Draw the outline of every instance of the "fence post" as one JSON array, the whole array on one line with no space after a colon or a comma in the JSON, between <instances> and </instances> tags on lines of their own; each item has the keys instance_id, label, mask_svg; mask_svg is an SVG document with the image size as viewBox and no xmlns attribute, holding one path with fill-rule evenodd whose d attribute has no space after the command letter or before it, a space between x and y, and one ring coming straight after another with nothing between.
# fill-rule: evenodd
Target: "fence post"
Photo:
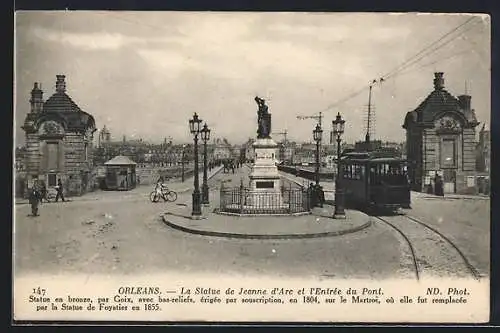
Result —
<instances>
[{"instance_id":1,"label":"fence post","mask_svg":"<svg viewBox=\"0 0 500 333\"><path fill-rule=\"evenodd\" d=\"M240 214L242 214L244 209L244 190L243 179L241 179L240 188Z\"/></svg>"},{"instance_id":2,"label":"fence post","mask_svg":"<svg viewBox=\"0 0 500 333\"><path fill-rule=\"evenodd\" d=\"M220 211L224 211L225 210L225 206L224 189L224 182L221 182L220 191L220 200L219 209Z\"/></svg>"},{"instance_id":3,"label":"fence post","mask_svg":"<svg viewBox=\"0 0 500 333\"><path fill-rule=\"evenodd\" d=\"M292 211L292 186L290 182L289 189L289 196L288 200L289 204L289 212L291 215Z\"/></svg>"}]
</instances>

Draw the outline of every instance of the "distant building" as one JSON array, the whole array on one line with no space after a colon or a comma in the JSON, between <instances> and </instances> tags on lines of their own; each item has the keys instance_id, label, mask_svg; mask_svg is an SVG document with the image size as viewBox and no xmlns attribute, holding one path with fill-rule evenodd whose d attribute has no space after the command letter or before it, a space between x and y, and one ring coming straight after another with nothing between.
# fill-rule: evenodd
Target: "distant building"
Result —
<instances>
[{"instance_id":1,"label":"distant building","mask_svg":"<svg viewBox=\"0 0 500 333\"><path fill-rule=\"evenodd\" d=\"M213 153L213 158L216 160L222 160L231 158L235 158L238 156L233 156L233 149L232 147L226 139L222 139L218 138L213 140L213 144L214 148Z\"/></svg>"},{"instance_id":2,"label":"distant building","mask_svg":"<svg viewBox=\"0 0 500 333\"><path fill-rule=\"evenodd\" d=\"M282 142L278 143L278 160L286 164L292 164L294 154L295 150L295 142L291 142L287 140L286 142Z\"/></svg>"},{"instance_id":3,"label":"distant building","mask_svg":"<svg viewBox=\"0 0 500 333\"><path fill-rule=\"evenodd\" d=\"M23 198L26 191L26 175L25 166L26 146L20 147L15 147L15 159L14 163L15 177L15 198Z\"/></svg>"},{"instance_id":4,"label":"distant building","mask_svg":"<svg viewBox=\"0 0 500 333\"><path fill-rule=\"evenodd\" d=\"M290 164L292 159L293 153L293 144L287 141L283 141L277 143L278 146L276 155L275 155L278 162L282 162L288 164Z\"/></svg>"},{"instance_id":5,"label":"distant building","mask_svg":"<svg viewBox=\"0 0 500 333\"><path fill-rule=\"evenodd\" d=\"M485 129L484 123L479 133L479 141L477 145L476 158L476 170L479 172L490 173L491 144L490 131Z\"/></svg>"},{"instance_id":6,"label":"distant building","mask_svg":"<svg viewBox=\"0 0 500 333\"><path fill-rule=\"evenodd\" d=\"M382 141L378 140L372 140L367 142L365 141L359 141L355 143L354 148L355 150L360 151L370 151L380 149L382 146Z\"/></svg>"},{"instance_id":7,"label":"distant building","mask_svg":"<svg viewBox=\"0 0 500 333\"><path fill-rule=\"evenodd\" d=\"M435 73L434 84L434 89L416 109L406 114L403 127L406 131L406 152L409 163L409 176L413 190L423 191L431 184L436 173L443 178L445 193L461 193L475 186L476 160L476 152L475 129L478 124L474 111L471 107L471 96L467 95L453 96L444 89L443 73Z\"/></svg>"},{"instance_id":8,"label":"distant building","mask_svg":"<svg viewBox=\"0 0 500 333\"><path fill-rule=\"evenodd\" d=\"M255 141L255 139L251 138L247 140L247 142L243 144L242 149L244 148L245 152L244 154L245 158L247 161L251 161L255 159L255 154L253 144Z\"/></svg>"},{"instance_id":9,"label":"distant building","mask_svg":"<svg viewBox=\"0 0 500 333\"><path fill-rule=\"evenodd\" d=\"M80 195L94 188L91 172L93 165L92 151L93 135L96 130L95 121L92 115L81 110L79 106L66 94L66 84L64 75L57 75L56 86L56 92L44 103L43 92L40 88L38 83L34 84L30 98L31 110L27 115L22 128L25 132L26 138L26 152L25 156L26 178L26 188L31 187L34 179L42 180L48 186L55 186L60 178L68 195Z\"/></svg>"},{"instance_id":10,"label":"distant building","mask_svg":"<svg viewBox=\"0 0 500 333\"><path fill-rule=\"evenodd\" d=\"M15 170L18 171L25 171L25 163L26 151L26 147L24 146L20 147L16 147L15 150Z\"/></svg>"},{"instance_id":11,"label":"distant building","mask_svg":"<svg viewBox=\"0 0 500 333\"><path fill-rule=\"evenodd\" d=\"M98 141L97 148L101 148L104 144L109 143L111 140L111 134L108 128L107 129L105 125L104 126L99 132L98 135Z\"/></svg>"},{"instance_id":12,"label":"distant building","mask_svg":"<svg viewBox=\"0 0 500 333\"><path fill-rule=\"evenodd\" d=\"M292 164L297 165L306 165L313 164L315 163L316 145L315 143L305 143L301 144L298 144L295 148Z\"/></svg>"}]
</instances>

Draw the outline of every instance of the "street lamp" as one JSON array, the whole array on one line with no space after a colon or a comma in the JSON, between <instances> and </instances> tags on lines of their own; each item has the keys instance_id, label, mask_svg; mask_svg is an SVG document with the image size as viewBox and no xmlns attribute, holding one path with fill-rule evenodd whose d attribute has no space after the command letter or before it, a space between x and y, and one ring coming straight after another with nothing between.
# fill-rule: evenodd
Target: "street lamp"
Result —
<instances>
[{"instance_id":1,"label":"street lamp","mask_svg":"<svg viewBox=\"0 0 500 333\"><path fill-rule=\"evenodd\" d=\"M183 183L185 180L185 172L184 168L185 160L185 152L186 144L182 145L181 166L181 179Z\"/></svg>"},{"instance_id":2,"label":"street lamp","mask_svg":"<svg viewBox=\"0 0 500 333\"><path fill-rule=\"evenodd\" d=\"M319 178L320 164L319 151L320 143L322 139L322 135L323 131L320 126L318 123L313 131L313 137L316 142L316 166L315 177L316 185L319 185L320 177Z\"/></svg>"},{"instance_id":3,"label":"street lamp","mask_svg":"<svg viewBox=\"0 0 500 333\"><path fill-rule=\"evenodd\" d=\"M333 135L336 136L337 146L337 174L335 186L335 207L334 218L341 219L345 218L344 203L344 194L340 184L340 179L341 167L340 163L341 159L340 157L341 153L341 136L344 132L345 119L343 120L339 112L334 120L332 121Z\"/></svg>"},{"instance_id":4,"label":"street lamp","mask_svg":"<svg viewBox=\"0 0 500 333\"><path fill-rule=\"evenodd\" d=\"M193 134L194 138L194 190L192 196L192 217L196 218L201 216L201 201L199 185L198 157L198 136L200 132L200 127L202 120L198 117L197 113L194 113L193 118L189 120L189 126L191 134Z\"/></svg>"},{"instance_id":5,"label":"street lamp","mask_svg":"<svg viewBox=\"0 0 500 333\"><path fill-rule=\"evenodd\" d=\"M204 143L204 151L203 170L203 174L202 195L202 203L205 204L209 204L209 188L207 182L207 143L210 139L210 131L211 131L208 127L206 123L205 123L202 130L201 131L201 136Z\"/></svg>"}]
</instances>

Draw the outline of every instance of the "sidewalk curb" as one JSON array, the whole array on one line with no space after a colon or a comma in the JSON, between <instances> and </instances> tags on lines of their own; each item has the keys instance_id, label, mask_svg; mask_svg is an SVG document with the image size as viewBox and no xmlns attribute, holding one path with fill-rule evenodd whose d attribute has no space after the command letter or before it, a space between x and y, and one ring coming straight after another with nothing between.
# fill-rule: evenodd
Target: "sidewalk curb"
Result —
<instances>
[{"instance_id":1,"label":"sidewalk curb","mask_svg":"<svg viewBox=\"0 0 500 333\"><path fill-rule=\"evenodd\" d=\"M243 213L223 212L218 211L213 213L216 214L228 216L243 217L267 217L265 216L274 217L295 217L299 216L312 215L312 213L310 212L300 212L284 214L253 214L249 213L247 214Z\"/></svg>"},{"instance_id":2,"label":"sidewalk curb","mask_svg":"<svg viewBox=\"0 0 500 333\"><path fill-rule=\"evenodd\" d=\"M490 197L451 197L443 196L445 197L423 196L418 197L421 199L432 200L472 200L472 201L476 200L481 201L481 200L485 201L490 200Z\"/></svg>"},{"instance_id":3,"label":"sidewalk curb","mask_svg":"<svg viewBox=\"0 0 500 333\"><path fill-rule=\"evenodd\" d=\"M248 239L280 240L301 239L321 238L339 236L360 231L372 225L372 221L370 220L362 225L350 229L328 232L308 234L272 234L268 235L260 234L252 234L230 233L193 229L179 225L167 219L166 214L162 214L162 221L168 226L174 229L184 232L197 235L217 237L225 238Z\"/></svg>"}]
</instances>

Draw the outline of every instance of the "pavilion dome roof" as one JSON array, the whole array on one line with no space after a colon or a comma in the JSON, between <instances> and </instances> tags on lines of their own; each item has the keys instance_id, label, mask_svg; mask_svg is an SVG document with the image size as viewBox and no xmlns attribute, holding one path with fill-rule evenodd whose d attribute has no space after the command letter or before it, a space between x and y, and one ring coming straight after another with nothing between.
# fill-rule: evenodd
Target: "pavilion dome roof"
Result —
<instances>
[{"instance_id":1,"label":"pavilion dome roof","mask_svg":"<svg viewBox=\"0 0 500 333\"><path fill-rule=\"evenodd\" d=\"M126 156L120 155L119 155L104 163L106 165L136 165L136 163Z\"/></svg>"}]
</instances>

